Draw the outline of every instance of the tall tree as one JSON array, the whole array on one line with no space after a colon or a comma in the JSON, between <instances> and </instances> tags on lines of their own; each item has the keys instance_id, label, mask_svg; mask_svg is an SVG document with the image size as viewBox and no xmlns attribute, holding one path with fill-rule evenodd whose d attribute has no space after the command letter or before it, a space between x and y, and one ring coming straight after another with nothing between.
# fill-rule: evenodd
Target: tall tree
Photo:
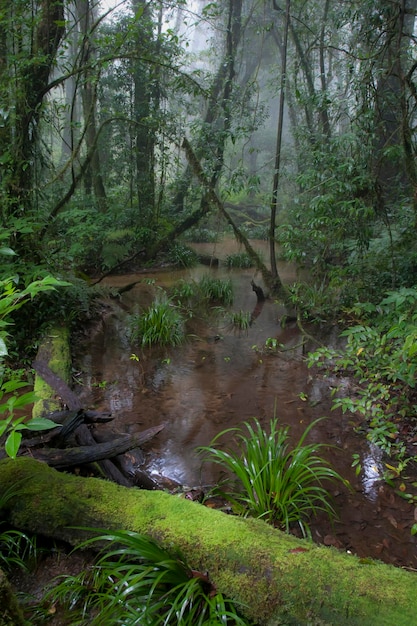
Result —
<instances>
[{"instance_id":1,"label":"tall tree","mask_svg":"<svg viewBox=\"0 0 417 626\"><path fill-rule=\"evenodd\" d=\"M94 38L94 31L97 27L95 11L90 0L75 0L75 4L81 37L80 54L80 64L83 69L81 85L81 92L85 131L85 137L87 152L90 156L88 165L84 177L87 195L93 190L99 210L105 212L107 208L107 198L102 173L96 118L97 98L97 89L99 77L92 69L97 62Z\"/></svg>"},{"instance_id":2,"label":"tall tree","mask_svg":"<svg viewBox=\"0 0 417 626\"><path fill-rule=\"evenodd\" d=\"M42 109L48 89L48 82L56 62L57 52L65 30L64 13L64 2L56 0L26 1L17 3L2 0L0 9L0 27L1 47L5 55L0 66L0 98L3 121L0 127L1 181L1 212L3 225L7 224L8 217L21 216L29 212L32 207L32 190L34 186L39 136L39 125Z\"/></svg>"}]
</instances>

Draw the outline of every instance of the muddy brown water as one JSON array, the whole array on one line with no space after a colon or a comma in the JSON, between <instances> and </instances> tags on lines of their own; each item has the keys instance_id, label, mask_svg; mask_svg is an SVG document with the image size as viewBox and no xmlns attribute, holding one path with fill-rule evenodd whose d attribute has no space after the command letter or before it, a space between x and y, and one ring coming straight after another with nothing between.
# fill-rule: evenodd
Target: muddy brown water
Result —
<instances>
[{"instance_id":1,"label":"muddy brown water","mask_svg":"<svg viewBox=\"0 0 417 626\"><path fill-rule=\"evenodd\" d=\"M159 480L170 480L187 487L204 487L214 484L219 477L217 466L202 465L197 448L208 444L218 432L257 417L266 428L274 414L283 425L289 425L292 439L297 440L306 426L319 417L327 417L312 430L310 440L331 444L326 457L341 475L351 483L352 492L340 485L331 488L339 518L332 526L323 516L312 523L314 541L351 551L361 557L373 557L396 565L417 568L417 540L410 531L417 518L415 508L396 495L381 479L383 460L377 450L353 429L356 423L354 417L331 410L330 389L338 382L306 367L300 333L295 323L281 328L279 320L284 311L278 304L267 300L248 333L236 333L223 317L208 322L198 318L191 320L192 335L182 347L171 350L144 351L130 343L126 330L129 314L137 312L152 301L159 288L169 288L179 280L198 280L206 273L232 280L234 295L233 311L254 311L257 300L250 284L252 279L262 285L261 278L252 270L227 270L221 266L216 269L200 266L191 270L142 273L107 278L106 285L121 287L136 280L142 281L116 301L109 301L102 323L79 341L75 356L79 394L87 407L113 412L114 421L104 428L119 432L137 432L164 421L165 429L145 447L145 469ZM230 248L205 244L198 246L200 252L218 255L222 259ZM285 346L285 351L273 355L263 349L268 338L273 338ZM284 280L291 283L296 277L293 268L281 264L279 270ZM352 468L352 453L360 453L363 471L357 476Z\"/></svg>"}]
</instances>

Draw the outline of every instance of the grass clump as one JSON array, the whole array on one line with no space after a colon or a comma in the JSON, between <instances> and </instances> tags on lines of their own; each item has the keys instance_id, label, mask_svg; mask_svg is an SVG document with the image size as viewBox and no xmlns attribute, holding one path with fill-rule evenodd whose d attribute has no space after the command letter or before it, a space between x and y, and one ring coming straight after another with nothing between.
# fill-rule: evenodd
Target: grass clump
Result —
<instances>
[{"instance_id":1,"label":"grass clump","mask_svg":"<svg viewBox=\"0 0 417 626\"><path fill-rule=\"evenodd\" d=\"M199 288L203 299L210 303L225 306L230 306L233 302L233 288L230 280L224 280L208 276L204 276L199 283Z\"/></svg>"},{"instance_id":2,"label":"grass clump","mask_svg":"<svg viewBox=\"0 0 417 626\"><path fill-rule=\"evenodd\" d=\"M231 312L229 316L230 323L236 330L241 331L246 331L250 328L251 322L251 313L249 312L240 310L236 312Z\"/></svg>"},{"instance_id":3,"label":"grass clump","mask_svg":"<svg viewBox=\"0 0 417 626\"><path fill-rule=\"evenodd\" d=\"M264 430L256 418L252 423L244 422L245 432L240 428L232 428L223 431L216 436L208 447L200 448L208 460L218 464L231 475L217 491L230 502L238 514L264 519L269 523L287 532L296 524L304 537L312 537L308 520L322 510L332 518L335 517L335 511L330 501L330 496L323 483L343 481L342 477L317 453L326 445L318 443L305 444L305 439L318 420L310 424L294 447L290 447L288 427L279 427L276 419L271 420L269 432ZM222 449L219 444L219 440L226 435L234 434L237 450L230 448Z\"/></svg>"},{"instance_id":4,"label":"grass clump","mask_svg":"<svg viewBox=\"0 0 417 626\"><path fill-rule=\"evenodd\" d=\"M164 294L157 297L153 304L140 314L132 317L131 322L131 337L133 341L138 341L142 347L150 347L156 345L174 347L179 345L185 341L185 325L184 320L179 310L175 307L167 296Z\"/></svg>"},{"instance_id":5,"label":"grass clump","mask_svg":"<svg viewBox=\"0 0 417 626\"><path fill-rule=\"evenodd\" d=\"M206 574L192 570L179 554L172 554L150 539L130 531L112 531L93 538L82 544L81 548L91 547L95 543L108 545L99 553L96 563L89 569L76 576L66 576L59 584L46 594L42 604L52 606L58 605L68 611L72 626L114 624L150 626L168 625L199 626L220 624L242 626L248 623L239 614L233 603L218 593Z\"/></svg>"},{"instance_id":6,"label":"grass clump","mask_svg":"<svg viewBox=\"0 0 417 626\"><path fill-rule=\"evenodd\" d=\"M231 254L226 257L225 262L226 265L229 269L236 268L244 269L253 267L253 262L249 255L245 252L240 252Z\"/></svg>"}]
</instances>

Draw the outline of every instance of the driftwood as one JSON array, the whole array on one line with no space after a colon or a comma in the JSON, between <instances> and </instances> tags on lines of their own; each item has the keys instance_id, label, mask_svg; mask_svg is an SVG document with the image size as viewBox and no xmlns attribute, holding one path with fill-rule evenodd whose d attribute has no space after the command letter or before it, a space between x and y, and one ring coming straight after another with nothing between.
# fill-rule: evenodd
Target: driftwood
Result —
<instances>
[{"instance_id":1,"label":"driftwood","mask_svg":"<svg viewBox=\"0 0 417 626\"><path fill-rule=\"evenodd\" d=\"M165 426L163 423L140 433L131 435L124 435L109 442L64 449L46 448L32 451L31 454L35 459L45 462L52 467L61 469L99 461L110 458L123 453L133 448L138 447L150 440L160 432Z\"/></svg>"},{"instance_id":2,"label":"driftwood","mask_svg":"<svg viewBox=\"0 0 417 626\"><path fill-rule=\"evenodd\" d=\"M152 490L161 488L159 484L149 476L149 474L139 468L145 463L145 456L141 448L136 447L120 455L113 457L111 461L126 479L127 478L129 484L135 486L145 489ZM109 441L110 436L114 441L114 433L103 432L98 429L94 429L91 434L95 441L101 443ZM124 484L119 481L112 479L119 484Z\"/></svg>"},{"instance_id":3,"label":"driftwood","mask_svg":"<svg viewBox=\"0 0 417 626\"><path fill-rule=\"evenodd\" d=\"M107 421L112 418L107 414L84 410L79 399L64 381L50 369L46 363L40 360L36 360L33 365L37 372L61 398L70 410L57 412L54 419L63 424L61 429L54 429L47 434L31 439L28 444L22 446L22 454L26 448L34 448L36 444L49 442L53 443L54 447L31 450L31 455L35 458L45 462L52 467L59 469L94 463L98 464L101 472L106 478L126 487L134 485L147 489L159 489L158 484L145 472L138 469L131 473L132 463L130 458L124 458L124 454L128 451L138 447L152 438L163 429L165 425L160 425L137 435L122 435L118 437L113 436L111 441L98 442L84 423L88 422ZM74 432L78 448L60 448ZM129 284L130 289L139 281ZM53 419L54 415L48 416Z\"/></svg>"},{"instance_id":4,"label":"driftwood","mask_svg":"<svg viewBox=\"0 0 417 626\"><path fill-rule=\"evenodd\" d=\"M369 559L364 559L282 533L260 520L241 519L164 492L124 488L107 481L61 473L31 459L8 460L0 461L0 497L14 483L18 483L18 496L8 500L3 510L4 518L16 528L63 540L75 545L86 538L86 526L101 529L127 529L152 537L171 550L179 550L191 568L208 574L217 590L236 601L244 614L261 625L285 624L335 626L410 626L416 623L417 607L417 574Z\"/></svg>"},{"instance_id":5,"label":"driftwood","mask_svg":"<svg viewBox=\"0 0 417 626\"><path fill-rule=\"evenodd\" d=\"M117 468L113 462L108 459L102 459L104 460L96 461L104 477L118 484L129 487L131 484L124 474ZM89 429L86 425L82 425L77 430L75 436L78 445L83 447L88 446L95 448L97 443Z\"/></svg>"}]
</instances>

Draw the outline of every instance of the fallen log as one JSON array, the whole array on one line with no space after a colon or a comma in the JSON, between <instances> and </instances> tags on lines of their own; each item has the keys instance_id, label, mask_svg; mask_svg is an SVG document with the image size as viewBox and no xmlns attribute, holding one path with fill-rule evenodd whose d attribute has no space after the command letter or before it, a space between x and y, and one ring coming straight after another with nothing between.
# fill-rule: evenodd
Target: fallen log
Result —
<instances>
[{"instance_id":1,"label":"fallen log","mask_svg":"<svg viewBox=\"0 0 417 626\"><path fill-rule=\"evenodd\" d=\"M35 367L43 370L45 375L49 375L44 368L47 367L49 371L57 376L61 382L65 381L70 379L70 365L71 361L69 343L69 334L67 329L63 327L52 328L41 344L34 366ZM35 403L32 410L32 417L41 417L47 414L62 409L62 403L66 401L63 396L68 388L61 387L59 391L54 390L39 373L35 378L34 390L38 399ZM81 408L77 402L75 394L71 399L75 402L74 406L68 407L74 410Z\"/></svg>"},{"instance_id":2,"label":"fallen log","mask_svg":"<svg viewBox=\"0 0 417 626\"><path fill-rule=\"evenodd\" d=\"M17 600L13 592L10 584L4 572L0 568L0 626L24 626L28 623L25 621Z\"/></svg>"},{"instance_id":3,"label":"fallen log","mask_svg":"<svg viewBox=\"0 0 417 626\"><path fill-rule=\"evenodd\" d=\"M64 449L50 448L36 449L31 451L31 456L38 460L58 469L62 469L103 460L110 458L123 453L133 448L138 447L149 441L161 431L165 427L164 423L136 434L125 435L108 442L81 446L77 448L68 448Z\"/></svg>"},{"instance_id":4,"label":"fallen log","mask_svg":"<svg viewBox=\"0 0 417 626\"><path fill-rule=\"evenodd\" d=\"M85 478L58 472L32 459L20 458L14 461L10 459L0 461L0 495L14 483L18 483L18 495L7 501L2 514L14 527L63 540L75 545L89 536L84 527L132 530L153 538L166 547L180 550L191 568L206 572L218 590L241 604L243 613L258 624L271 626L279 624L357 626L412 626L417 614L417 574L375 561L364 559L287 535L269 526L264 521L238 518L164 492L129 489L95 478Z\"/></svg>"}]
</instances>

